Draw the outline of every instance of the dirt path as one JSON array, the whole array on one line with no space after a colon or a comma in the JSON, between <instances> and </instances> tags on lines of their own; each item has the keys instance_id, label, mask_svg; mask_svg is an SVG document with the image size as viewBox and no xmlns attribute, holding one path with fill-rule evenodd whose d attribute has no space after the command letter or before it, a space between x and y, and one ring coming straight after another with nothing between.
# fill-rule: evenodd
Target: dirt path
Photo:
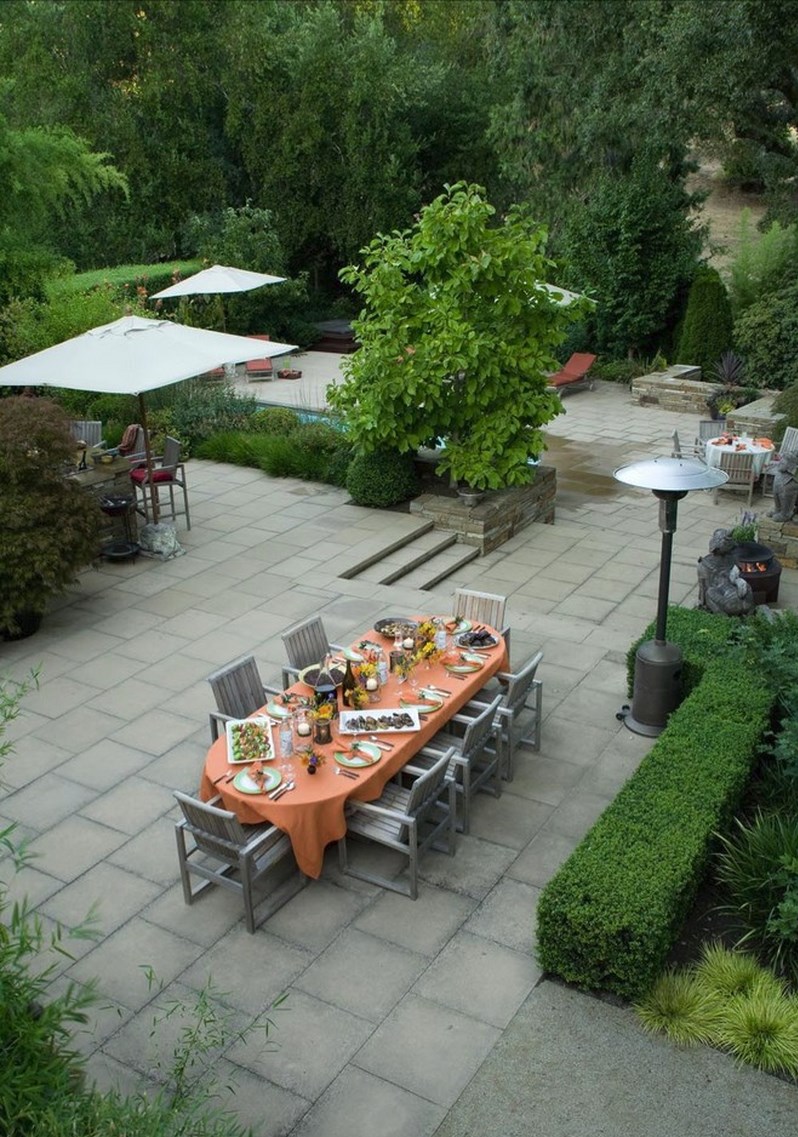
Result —
<instances>
[{"instance_id":1,"label":"dirt path","mask_svg":"<svg viewBox=\"0 0 798 1137\"><path fill-rule=\"evenodd\" d=\"M723 276L739 244L740 220L743 210L747 208L751 211L753 226L757 224L767 211L760 195L742 192L735 188L727 186L723 181L721 163L715 160L702 159L699 170L687 179L688 190L708 191L709 195L701 209L702 220L709 223L709 234L708 249L710 253L710 262Z\"/></svg>"}]
</instances>

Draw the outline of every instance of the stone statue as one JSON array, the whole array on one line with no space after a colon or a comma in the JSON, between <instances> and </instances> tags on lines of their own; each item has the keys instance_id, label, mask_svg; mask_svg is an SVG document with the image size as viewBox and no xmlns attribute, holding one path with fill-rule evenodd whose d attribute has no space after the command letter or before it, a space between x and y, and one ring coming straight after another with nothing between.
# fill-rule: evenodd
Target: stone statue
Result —
<instances>
[{"instance_id":1,"label":"stone statue","mask_svg":"<svg viewBox=\"0 0 798 1137\"><path fill-rule=\"evenodd\" d=\"M795 476L798 468L798 453L792 452L784 452L776 466L776 471L774 476L773 489L775 510L768 512L768 517L778 522L790 521L794 515L798 501L798 481Z\"/></svg>"},{"instance_id":2,"label":"stone statue","mask_svg":"<svg viewBox=\"0 0 798 1137\"><path fill-rule=\"evenodd\" d=\"M698 607L706 610L731 616L746 615L754 610L755 605L751 586L743 577L731 554L735 543L727 529L716 529L709 543L709 555L699 559L698 566L699 595Z\"/></svg>"}]
</instances>

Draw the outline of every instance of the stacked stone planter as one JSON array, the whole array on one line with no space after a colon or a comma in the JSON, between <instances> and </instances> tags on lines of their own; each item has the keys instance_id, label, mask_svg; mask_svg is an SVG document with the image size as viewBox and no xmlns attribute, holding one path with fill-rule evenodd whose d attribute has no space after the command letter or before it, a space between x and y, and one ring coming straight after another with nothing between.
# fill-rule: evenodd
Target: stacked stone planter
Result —
<instances>
[{"instance_id":1,"label":"stacked stone planter","mask_svg":"<svg viewBox=\"0 0 798 1137\"><path fill-rule=\"evenodd\" d=\"M771 548L778 558L784 568L798 568L798 518L794 518L789 522L777 522L765 517L757 523L757 541Z\"/></svg>"}]
</instances>

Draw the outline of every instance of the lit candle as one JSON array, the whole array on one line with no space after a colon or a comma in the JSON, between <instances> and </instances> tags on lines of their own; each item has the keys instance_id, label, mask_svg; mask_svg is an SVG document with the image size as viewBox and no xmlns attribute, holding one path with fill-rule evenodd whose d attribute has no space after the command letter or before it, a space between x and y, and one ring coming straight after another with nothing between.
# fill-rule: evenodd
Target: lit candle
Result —
<instances>
[{"instance_id":1,"label":"lit candle","mask_svg":"<svg viewBox=\"0 0 798 1137\"><path fill-rule=\"evenodd\" d=\"M370 691L374 691L378 689L379 683L378 679L373 676L366 678L366 689Z\"/></svg>"},{"instance_id":2,"label":"lit candle","mask_svg":"<svg viewBox=\"0 0 798 1137\"><path fill-rule=\"evenodd\" d=\"M311 731L311 727L308 723L302 722L297 725L297 734L304 737L310 735Z\"/></svg>"},{"instance_id":3,"label":"lit candle","mask_svg":"<svg viewBox=\"0 0 798 1137\"><path fill-rule=\"evenodd\" d=\"M412 649L415 645L415 640L411 637L407 637L403 642L403 647L408 650Z\"/></svg>"}]
</instances>

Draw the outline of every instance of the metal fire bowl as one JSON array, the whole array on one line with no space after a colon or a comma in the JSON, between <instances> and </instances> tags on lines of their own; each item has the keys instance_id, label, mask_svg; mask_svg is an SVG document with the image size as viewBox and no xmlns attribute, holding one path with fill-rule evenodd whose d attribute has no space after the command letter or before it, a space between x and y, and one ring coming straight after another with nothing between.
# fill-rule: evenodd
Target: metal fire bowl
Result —
<instances>
[{"instance_id":1,"label":"metal fire bowl","mask_svg":"<svg viewBox=\"0 0 798 1137\"><path fill-rule=\"evenodd\" d=\"M639 488L663 492L672 492L682 494L692 490L716 488L728 481L728 475L719 469L708 467L697 459L658 457L653 459L642 460L619 468L614 471L614 476L618 481Z\"/></svg>"}]
</instances>

